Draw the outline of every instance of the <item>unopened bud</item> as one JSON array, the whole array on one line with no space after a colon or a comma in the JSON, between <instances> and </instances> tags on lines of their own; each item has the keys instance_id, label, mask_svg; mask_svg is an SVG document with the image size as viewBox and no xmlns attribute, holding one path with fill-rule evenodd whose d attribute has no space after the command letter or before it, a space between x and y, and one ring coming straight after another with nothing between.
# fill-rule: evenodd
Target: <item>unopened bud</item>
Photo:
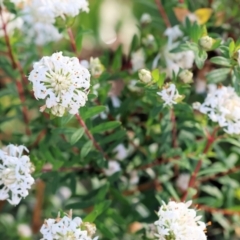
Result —
<instances>
[{"instance_id":1,"label":"unopened bud","mask_svg":"<svg viewBox=\"0 0 240 240\"><path fill-rule=\"evenodd\" d=\"M203 36L205 37L200 38L199 43L200 47L201 47L205 50L207 51L211 49L213 44L213 40L212 38L208 36Z\"/></svg>"},{"instance_id":2,"label":"unopened bud","mask_svg":"<svg viewBox=\"0 0 240 240\"><path fill-rule=\"evenodd\" d=\"M151 16L147 13L145 13L141 16L140 23L143 24L149 24L152 20Z\"/></svg>"},{"instance_id":3,"label":"unopened bud","mask_svg":"<svg viewBox=\"0 0 240 240\"><path fill-rule=\"evenodd\" d=\"M191 83L193 82L192 77L193 79L193 73L191 71L187 70L182 70L184 71L181 71L179 75L178 75L180 79L183 83Z\"/></svg>"},{"instance_id":4,"label":"unopened bud","mask_svg":"<svg viewBox=\"0 0 240 240\"><path fill-rule=\"evenodd\" d=\"M199 110L201 105L199 102L194 102L192 105L193 109L195 110Z\"/></svg>"},{"instance_id":5,"label":"unopened bud","mask_svg":"<svg viewBox=\"0 0 240 240\"><path fill-rule=\"evenodd\" d=\"M95 224L88 222L83 222L81 225L82 230L86 230L88 234L89 237L91 237L95 234L96 230L96 228Z\"/></svg>"},{"instance_id":6,"label":"unopened bud","mask_svg":"<svg viewBox=\"0 0 240 240\"><path fill-rule=\"evenodd\" d=\"M64 115L65 111L65 107L58 105L57 106L53 106L51 109L51 113L56 116L61 117Z\"/></svg>"},{"instance_id":7,"label":"unopened bud","mask_svg":"<svg viewBox=\"0 0 240 240\"><path fill-rule=\"evenodd\" d=\"M91 56L89 65L90 71L94 77L98 77L103 73L104 69L104 67L99 59L100 58L92 58Z\"/></svg>"},{"instance_id":8,"label":"unopened bud","mask_svg":"<svg viewBox=\"0 0 240 240\"><path fill-rule=\"evenodd\" d=\"M151 72L145 69L141 69L138 74L139 76L140 81L142 81L143 83L147 83L146 84L151 82L152 78Z\"/></svg>"},{"instance_id":9,"label":"unopened bud","mask_svg":"<svg viewBox=\"0 0 240 240\"><path fill-rule=\"evenodd\" d=\"M175 102L178 103L182 102L182 101L185 97L185 95L179 95L179 94L175 96L174 99Z\"/></svg>"}]
</instances>

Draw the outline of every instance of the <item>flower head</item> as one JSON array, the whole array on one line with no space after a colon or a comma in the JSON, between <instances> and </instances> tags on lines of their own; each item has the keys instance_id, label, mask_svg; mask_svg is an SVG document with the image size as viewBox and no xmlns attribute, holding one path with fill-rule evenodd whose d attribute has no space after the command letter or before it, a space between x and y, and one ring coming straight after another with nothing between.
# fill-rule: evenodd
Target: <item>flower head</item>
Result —
<instances>
[{"instance_id":1,"label":"flower head","mask_svg":"<svg viewBox=\"0 0 240 240\"><path fill-rule=\"evenodd\" d=\"M147 13L143 13L141 17L140 22L142 24L147 24L151 22L152 20L152 19L151 15Z\"/></svg>"},{"instance_id":2,"label":"flower head","mask_svg":"<svg viewBox=\"0 0 240 240\"><path fill-rule=\"evenodd\" d=\"M210 119L214 122L218 122L218 123L222 128L223 126L224 131L230 134L240 134L240 98L235 91L233 87L228 87L222 86L218 88L215 85L215 88L211 88L203 104L199 106L198 107L199 111L205 114L207 114Z\"/></svg>"},{"instance_id":3,"label":"flower head","mask_svg":"<svg viewBox=\"0 0 240 240\"><path fill-rule=\"evenodd\" d=\"M28 195L28 190L32 187L30 186L35 182L31 175L33 170L33 166L30 161L29 157L23 154L24 150L28 152L27 148L21 145L17 146L10 144L2 150L0 150L0 200L7 200L13 205L19 204L20 200Z\"/></svg>"},{"instance_id":4,"label":"flower head","mask_svg":"<svg viewBox=\"0 0 240 240\"><path fill-rule=\"evenodd\" d=\"M121 171L121 167L119 163L116 161L112 160L108 162L108 168L106 169L104 169L104 174L105 172L106 176L110 176L117 172Z\"/></svg>"},{"instance_id":5,"label":"flower head","mask_svg":"<svg viewBox=\"0 0 240 240\"><path fill-rule=\"evenodd\" d=\"M164 102L164 106L168 105L169 106L173 106L171 105L176 104L184 98L184 96L180 95L179 94L177 89L175 85L176 84L171 83L170 84L166 84L163 88L163 90L157 93L157 94L161 96L161 97Z\"/></svg>"},{"instance_id":6,"label":"flower head","mask_svg":"<svg viewBox=\"0 0 240 240\"><path fill-rule=\"evenodd\" d=\"M75 57L70 58L62 55L62 52L58 52L49 57L43 57L39 62L35 63L31 72L29 76L29 81L33 82L33 86L34 96L38 99L46 99L46 105L45 105L39 109L43 112L45 108L51 109L51 114L62 117L66 110L71 114L77 114L80 107L85 105L87 99L88 89L90 86L90 74L88 70L80 64L78 59Z\"/></svg>"},{"instance_id":7,"label":"flower head","mask_svg":"<svg viewBox=\"0 0 240 240\"><path fill-rule=\"evenodd\" d=\"M73 240L97 240L98 238L99 237L92 238L96 231L96 228L94 224L88 223L84 223L81 218L77 217L73 219L72 218L72 214L70 210L69 214L67 214L62 218L60 218L60 213L56 219L50 219L52 218L45 220L45 221L40 230L44 237L40 240L66 240L64 239Z\"/></svg>"},{"instance_id":8,"label":"flower head","mask_svg":"<svg viewBox=\"0 0 240 240\"><path fill-rule=\"evenodd\" d=\"M171 201L167 204L163 203L157 214L159 218L155 223L158 233L154 235L156 235L159 240L199 240L205 240L207 239L204 231L206 227L206 223L199 221L202 216L197 216L197 213L195 209L188 209L192 202L190 201L186 203L179 203Z\"/></svg>"}]
</instances>

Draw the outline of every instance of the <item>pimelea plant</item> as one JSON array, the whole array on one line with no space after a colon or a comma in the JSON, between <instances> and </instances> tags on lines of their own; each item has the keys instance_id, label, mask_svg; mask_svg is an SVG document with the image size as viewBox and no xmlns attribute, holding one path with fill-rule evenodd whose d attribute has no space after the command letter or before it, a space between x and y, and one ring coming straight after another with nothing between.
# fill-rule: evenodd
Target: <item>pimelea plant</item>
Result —
<instances>
[{"instance_id":1,"label":"pimelea plant","mask_svg":"<svg viewBox=\"0 0 240 240\"><path fill-rule=\"evenodd\" d=\"M180 0L127 0L0 0L0 214L0 240L28 240L32 239L57 240L155 240L240 240L240 186L239 182L240 158L240 51L238 2L231 0L198 1Z\"/></svg>"}]
</instances>

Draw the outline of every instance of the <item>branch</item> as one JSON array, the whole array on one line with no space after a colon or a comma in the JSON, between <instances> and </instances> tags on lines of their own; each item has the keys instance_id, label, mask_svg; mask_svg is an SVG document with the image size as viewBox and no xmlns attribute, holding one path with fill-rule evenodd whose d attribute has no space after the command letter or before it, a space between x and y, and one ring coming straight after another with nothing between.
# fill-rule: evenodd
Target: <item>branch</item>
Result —
<instances>
[{"instance_id":1,"label":"branch","mask_svg":"<svg viewBox=\"0 0 240 240\"><path fill-rule=\"evenodd\" d=\"M161 2L161 0L155 0L155 2L157 6L161 16L162 16L162 18L167 28L170 28L171 27L171 23L170 22L163 6Z\"/></svg>"},{"instance_id":2,"label":"branch","mask_svg":"<svg viewBox=\"0 0 240 240\"><path fill-rule=\"evenodd\" d=\"M82 118L81 118L79 114L77 114L75 115L77 120L79 123L84 129L85 133L87 136L92 142L96 150L98 150L103 156L106 160L109 160L109 157L104 152L100 145L99 145L91 133L88 129L85 123Z\"/></svg>"},{"instance_id":3,"label":"branch","mask_svg":"<svg viewBox=\"0 0 240 240\"><path fill-rule=\"evenodd\" d=\"M182 199L181 200L181 201L185 201L187 197L189 188L190 188L194 187L196 180L198 174L201 168L203 160L201 158L198 162L196 167L192 175L191 176L188 186L188 188L183 195ZM207 142L203 152L203 154L206 154L216 139L215 136L217 132L218 128L216 128L213 132L212 136L210 135L208 135Z\"/></svg>"},{"instance_id":4,"label":"branch","mask_svg":"<svg viewBox=\"0 0 240 240\"><path fill-rule=\"evenodd\" d=\"M78 55L77 50L77 48L73 33L71 28L68 28L67 30L69 37L71 46L73 51L76 55L77 56Z\"/></svg>"}]
</instances>

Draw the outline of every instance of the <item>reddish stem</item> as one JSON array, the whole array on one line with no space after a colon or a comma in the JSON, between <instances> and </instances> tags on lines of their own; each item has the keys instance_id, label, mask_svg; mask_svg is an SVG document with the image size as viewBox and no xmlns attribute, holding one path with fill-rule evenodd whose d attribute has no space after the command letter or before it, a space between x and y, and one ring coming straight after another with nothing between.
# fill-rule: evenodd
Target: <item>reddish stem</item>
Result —
<instances>
[{"instance_id":1,"label":"reddish stem","mask_svg":"<svg viewBox=\"0 0 240 240\"><path fill-rule=\"evenodd\" d=\"M77 48L74 36L71 28L68 28L67 31L69 36L70 42L72 49L76 55L77 56L78 55L77 50Z\"/></svg>"},{"instance_id":2,"label":"reddish stem","mask_svg":"<svg viewBox=\"0 0 240 240\"><path fill-rule=\"evenodd\" d=\"M162 18L167 28L170 28L171 27L171 23L170 22L163 6L161 2L161 0L155 0L155 2L157 6L161 16L162 16Z\"/></svg>"},{"instance_id":3,"label":"reddish stem","mask_svg":"<svg viewBox=\"0 0 240 240\"><path fill-rule=\"evenodd\" d=\"M82 118L81 118L79 114L74 115L76 116L77 120L82 127L83 127L85 132L87 136L92 142L95 148L96 149L101 153L106 160L109 160L109 157L106 155L101 147L97 142L91 133L88 129L85 123Z\"/></svg>"},{"instance_id":4,"label":"reddish stem","mask_svg":"<svg viewBox=\"0 0 240 240\"><path fill-rule=\"evenodd\" d=\"M198 162L196 167L194 171L191 176L188 186L188 188L184 193L182 198L181 201L185 201L187 197L188 193L188 190L193 187L194 187L196 180L198 174L201 168L203 160L201 158ZM206 154L213 143L214 143L215 139L215 135L218 128L217 128L213 131L213 135L212 136L208 135L207 142L205 147L203 153Z\"/></svg>"}]
</instances>

